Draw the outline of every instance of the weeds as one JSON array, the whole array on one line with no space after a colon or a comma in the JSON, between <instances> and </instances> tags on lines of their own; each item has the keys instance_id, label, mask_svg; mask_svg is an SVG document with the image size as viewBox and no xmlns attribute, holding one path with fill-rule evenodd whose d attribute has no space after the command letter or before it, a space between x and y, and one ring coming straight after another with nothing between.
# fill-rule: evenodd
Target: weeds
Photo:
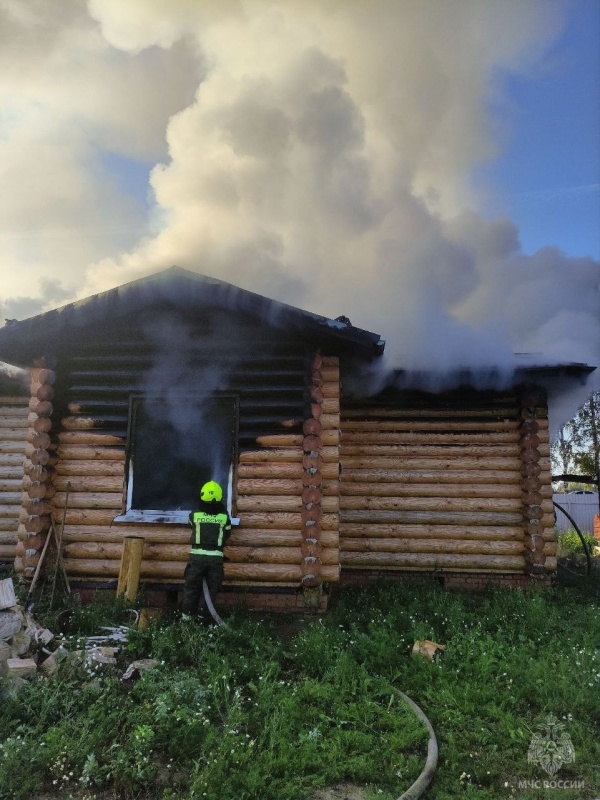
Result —
<instances>
[{"instance_id":1,"label":"weeds","mask_svg":"<svg viewBox=\"0 0 600 800\"><path fill-rule=\"evenodd\" d=\"M51 678L30 683L17 694L3 696L3 740L0 746L0 798L70 797L83 800L103 791L124 798L240 800L300 800L312 797L315 789L344 781L367 786L371 797L394 798L410 785L424 765L427 735L420 724L389 687L393 684L408 694L427 712L439 739L440 759L434 782L427 795L434 800L458 797L486 800L501 797L537 798L536 789L519 789L519 781L548 777L539 766L527 762L527 752L539 718L551 713L563 721L575 747L576 761L561 767L559 777L583 782L577 797L597 797L599 753L597 721L600 717L600 628L597 605L576 593L560 590L525 592L502 590L475 595L427 587L384 586L343 594L324 618L314 620L289 641L280 639L272 622L238 614L228 618L229 629L207 629L165 618L131 635L119 667L136 658L153 656L160 664L126 687L115 672L84 667L79 660L68 660ZM99 624L115 624L126 609L105 606L70 609L62 620L73 637ZM443 657L432 663L410 656L417 638L429 638L447 645ZM574 797L573 791L554 789L552 797Z\"/></svg>"}]
</instances>

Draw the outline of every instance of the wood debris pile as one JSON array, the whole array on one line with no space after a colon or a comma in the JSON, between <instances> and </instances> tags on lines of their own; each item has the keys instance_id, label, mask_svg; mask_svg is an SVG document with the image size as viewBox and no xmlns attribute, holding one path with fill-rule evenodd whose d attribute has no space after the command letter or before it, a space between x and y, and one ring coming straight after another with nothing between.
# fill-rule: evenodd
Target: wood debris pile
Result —
<instances>
[{"instance_id":1,"label":"wood debris pile","mask_svg":"<svg viewBox=\"0 0 600 800\"><path fill-rule=\"evenodd\" d=\"M11 578L0 582L0 681L7 681L13 689L18 689L26 680L36 676L47 676L52 674L63 660L69 657L79 658L87 667L117 667L117 657L121 645L127 643L128 627L123 625L114 627L104 626L100 635L86 637L83 649L69 651L66 642L38 624L30 613L17 602ZM121 678L126 681L137 676L144 670L156 666L156 662L150 658L131 663Z\"/></svg>"}]
</instances>

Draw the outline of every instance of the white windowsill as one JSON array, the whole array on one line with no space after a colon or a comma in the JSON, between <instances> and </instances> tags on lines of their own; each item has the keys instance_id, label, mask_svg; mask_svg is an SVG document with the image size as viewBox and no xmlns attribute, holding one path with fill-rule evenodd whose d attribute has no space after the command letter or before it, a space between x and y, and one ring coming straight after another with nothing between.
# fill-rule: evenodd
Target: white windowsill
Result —
<instances>
[{"instance_id":1,"label":"white windowsill","mask_svg":"<svg viewBox=\"0 0 600 800\"><path fill-rule=\"evenodd\" d=\"M123 514L116 517L112 523L151 523L174 524L188 524L189 520L190 510L171 511L149 510L130 510Z\"/></svg>"},{"instance_id":2,"label":"white windowsill","mask_svg":"<svg viewBox=\"0 0 600 800\"><path fill-rule=\"evenodd\" d=\"M131 523L180 524L189 524L189 515L192 510L172 511L146 510L130 510L123 514L118 516L113 519L113 523ZM240 518L231 518L232 526L239 526L240 522Z\"/></svg>"}]
</instances>

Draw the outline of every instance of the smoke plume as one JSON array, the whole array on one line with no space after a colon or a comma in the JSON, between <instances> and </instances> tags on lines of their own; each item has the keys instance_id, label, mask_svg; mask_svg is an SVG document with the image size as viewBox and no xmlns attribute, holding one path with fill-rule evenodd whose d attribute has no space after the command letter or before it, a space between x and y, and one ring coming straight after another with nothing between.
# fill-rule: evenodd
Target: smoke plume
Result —
<instances>
[{"instance_id":1,"label":"smoke plume","mask_svg":"<svg viewBox=\"0 0 600 800\"><path fill-rule=\"evenodd\" d=\"M514 224L508 219L485 219L479 211L481 189L472 183L473 170L496 155L498 132L490 108L507 111L502 79L538 70L563 24L560 4L531 0L526 3L359 0L291 0L282 4L267 0L122 0L70 0L57 4L1 0L2 95L7 110L6 134L0 141L3 182L16 190L0 209L12 234L4 234L4 263L9 275L5 312L23 292L23 278L49 273L75 295L85 296L176 264L330 317L348 315L354 324L383 334L388 366L444 372L454 367L511 369L515 352L534 352L539 362L570 361L600 363L599 263L588 257L570 258L552 246L525 256ZM148 197L122 190L114 159L132 159L148 177Z\"/></svg>"}]
</instances>

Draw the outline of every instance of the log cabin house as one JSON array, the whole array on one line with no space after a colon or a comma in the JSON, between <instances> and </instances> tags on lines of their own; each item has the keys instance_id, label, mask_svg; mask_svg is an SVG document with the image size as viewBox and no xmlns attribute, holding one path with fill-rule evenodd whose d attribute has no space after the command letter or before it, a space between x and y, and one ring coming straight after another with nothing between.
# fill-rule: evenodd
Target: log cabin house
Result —
<instances>
[{"instance_id":1,"label":"log cabin house","mask_svg":"<svg viewBox=\"0 0 600 800\"><path fill-rule=\"evenodd\" d=\"M0 401L0 474L3 486L0 556L14 558L15 569L27 578L33 576L52 522L61 535L64 563L73 588L116 588L125 537L144 537L141 580L156 605L181 589L189 545L187 518L202 482L215 477L225 488L232 517L240 518L226 547L225 583L218 604L244 603L262 609L326 608L329 590L339 584L403 575L432 577L449 585L516 584L547 580L557 566L550 474L548 412L543 377L559 373L568 381L583 380L593 368L573 364L520 371L504 390L478 390L465 378L460 388L436 393L417 390L403 373L393 374L372 394L367 376L380 359L385 345L378 334L356 328L344 317L328 319L188 271L174 268L0 329L0 359L31 371L30 397Z\"/></svg>"}]
</instances>

